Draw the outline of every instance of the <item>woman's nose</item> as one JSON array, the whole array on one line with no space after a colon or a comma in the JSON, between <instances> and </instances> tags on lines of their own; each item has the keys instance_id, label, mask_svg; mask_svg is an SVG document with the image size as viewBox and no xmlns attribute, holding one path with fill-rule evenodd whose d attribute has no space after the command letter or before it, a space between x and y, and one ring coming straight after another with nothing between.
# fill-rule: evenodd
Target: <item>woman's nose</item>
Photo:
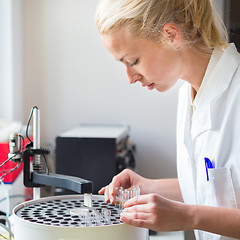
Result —
<instances>
[{"instance_id":1,"label":"woman's nose","mask_svg":"<svg viewBox=\"0 0 240 240\"><path fill-rule=\"evenodd\" d=\"M134 84L135 83L141 79L141 75L137 73L132 69L126 68L126 70L129 81L130 84Z\"/></svg>"},{"instance_id":2,"label":"woman's nose","mask_svg":"<svg viewBox=\"0 0 240 240\"><path fill-rule=\"evenodd\" d=\"M129 83L132 84L136 83L138 81L132 77L128 75Z\"/></svg>"}]
</instances>

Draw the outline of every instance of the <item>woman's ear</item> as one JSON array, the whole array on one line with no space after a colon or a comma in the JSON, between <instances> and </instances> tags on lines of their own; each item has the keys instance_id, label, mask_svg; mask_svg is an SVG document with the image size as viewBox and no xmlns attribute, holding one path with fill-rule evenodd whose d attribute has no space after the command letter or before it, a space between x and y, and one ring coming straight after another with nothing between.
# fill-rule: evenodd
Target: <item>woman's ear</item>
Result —
<instances>
[{"instance_id":1,"label":"woman's ear","mask_svg":"<svg viewBox=\"0 0 240 240\"><path fill-rule=\"evenodd\" d=\"M176 49L180 49L180 48L182 41L182 33L178 27L174 24L170 23L166 23L163 28L163 32L164 40L168 43L173 47Z\"/></svg>"}]
</instances>

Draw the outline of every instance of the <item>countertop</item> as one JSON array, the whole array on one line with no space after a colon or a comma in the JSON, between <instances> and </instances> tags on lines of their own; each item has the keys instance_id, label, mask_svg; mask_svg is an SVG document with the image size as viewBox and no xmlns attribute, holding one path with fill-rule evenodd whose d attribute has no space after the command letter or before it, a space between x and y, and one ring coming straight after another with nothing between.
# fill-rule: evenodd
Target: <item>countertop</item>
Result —
<instances>
[{"instance_id":1,"label":"countertop","mask_svg":"<svg viewBox=\"0 0 240 240\"><path fill-rule=\"evenodd\" d=\"M183 231L180 231L176 232L158 232L157 235L152 235L150 236L150 240L164 240L162 239L167 240L184 240L184 233Z\"/></svg>"}]
</instances>

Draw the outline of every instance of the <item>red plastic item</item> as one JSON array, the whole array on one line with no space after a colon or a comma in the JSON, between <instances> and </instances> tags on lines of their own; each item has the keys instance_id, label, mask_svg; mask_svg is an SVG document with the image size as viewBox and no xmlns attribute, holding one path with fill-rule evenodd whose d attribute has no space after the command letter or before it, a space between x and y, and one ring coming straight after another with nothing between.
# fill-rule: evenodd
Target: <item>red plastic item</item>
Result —
<instances>
[{"instance_id":1,"label":"red plastic item","mask_svg":"<svg viewBox=\"0 0 240 240\"><path fill-rule=\"evenodd\" d=\"M5 161L8 159L8 154L10 150L9 149L9 142L4 142L6 143L0 143L0 165ZM14 181L22 170L23 168L23 163L21 163L21 166L17 169L10 173L5 176L3 180L4 183L13 183ZM13 168L17 166L17 163L11 162L13 161L9 161L2 167L0 167L0 176L2 175L3 171L11 170ZM29 142L28 138L24 139L24 145L28 144Z\"/></svg>"}]
</instances>

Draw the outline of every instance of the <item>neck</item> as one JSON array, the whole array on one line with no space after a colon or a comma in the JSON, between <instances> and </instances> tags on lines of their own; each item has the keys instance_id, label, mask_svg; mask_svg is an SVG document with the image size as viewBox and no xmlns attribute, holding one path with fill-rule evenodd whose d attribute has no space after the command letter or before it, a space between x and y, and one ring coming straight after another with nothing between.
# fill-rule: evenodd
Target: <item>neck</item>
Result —
<instances>
[{"instance_id":1,"label":"neck","mask_svg":"<svg viewBox=\"0 0 240 240\"><path fill-rule=\"evenodd\" d=\"M211 55L204 56L203 54L200 54L195 51L191 49L187 49L185 55L185 60L184 64L185 68L185 73L182 79L190 83L192 87L192 93L193 101L200 87L206 71Z\"/></svg>"}]
</instances>

